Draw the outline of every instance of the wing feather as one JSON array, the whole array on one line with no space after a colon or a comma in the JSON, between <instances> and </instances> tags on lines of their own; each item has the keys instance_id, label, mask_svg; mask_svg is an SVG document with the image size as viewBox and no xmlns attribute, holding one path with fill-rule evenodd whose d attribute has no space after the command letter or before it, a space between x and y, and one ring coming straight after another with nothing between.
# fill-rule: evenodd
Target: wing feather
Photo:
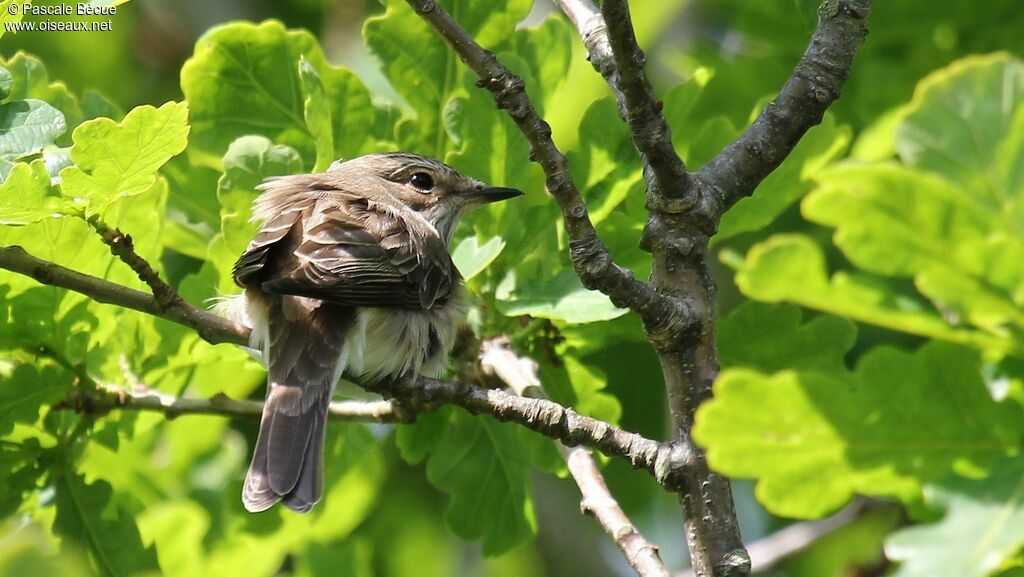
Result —
<instances>
[{"instance_id":1,"label":"wing feather","mask_svg":"<svg viewBox=\"0 0 1024 577\"><path fill-rule=\"evenodd\" d=\"M417 309L428 309L446 302L458 280L458 275L444 242L430 225L356 196L345 194L299 195L301 201L268 221L235 265L233 278L243 287L254 286L271 293L315 298L339 305Z\"/></svg>"}]
</instances>

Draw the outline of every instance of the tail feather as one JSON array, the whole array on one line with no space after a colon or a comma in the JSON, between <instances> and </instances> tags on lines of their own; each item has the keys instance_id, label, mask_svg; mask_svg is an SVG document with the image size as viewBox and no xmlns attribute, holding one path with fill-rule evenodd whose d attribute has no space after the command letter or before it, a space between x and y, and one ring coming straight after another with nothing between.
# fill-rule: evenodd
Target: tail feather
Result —
<instances>
[{"instance_id":1,"label":"tail feather","mask_svg":"<svg viewBox=\"0 0 1024 577\"><path fill-rule=\"evenodd\" d=\"M300 473L296 483L290 492L283 497L283 505L297 512L305 513L311 510L320 499L323 493L323 452L325 433L325 414L317 412L311 433L311 438L304 456Z\"/></svg>"},{"instance_id":2,"label":"tail feather","mask_svg":"<svg viewBox=\"0 0 1024 577\"><path fill-rule=\"evenodd\" d=\"M323 491L323 451L327 410L335 382L345 360L343 353L345 337L355 318L354 309L310 302L300 297L279 297L281 302L269 307L268 330L268 392L252 462L247 475L242 497L246 509L253 512L262 511L279 502L298 512L308 512L321 498Z\"/></svg>"},{"instance_id":3,"label":"tail feather","mask_svg":"<svg viewBox=\"0 0 1024 577\"><path fill-rule=\"evenodd\" d=\"M281 500L281 496L271 488L268 473L267 444L266 440L269 436L270 425L271 419L265 417L261 423L260 431L252 460L243 486L242 499L245 508L250 512L260 512L268 509Z\"/></svg>"}]
</instances>

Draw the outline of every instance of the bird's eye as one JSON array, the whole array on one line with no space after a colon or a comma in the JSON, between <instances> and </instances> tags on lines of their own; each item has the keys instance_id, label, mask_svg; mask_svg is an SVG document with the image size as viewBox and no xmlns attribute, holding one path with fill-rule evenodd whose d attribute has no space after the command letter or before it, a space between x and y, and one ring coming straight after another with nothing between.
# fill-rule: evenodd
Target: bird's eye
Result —
<instances>
[{"instance_id":1,"label":"bird's eye","mask_svg":"<svg viewBox=\"0 0 1024 577\"><path fill-rule=\"evenodd\" d=\"M425 192L432 190L435 184L431 175L425 172L415 172L410 179L410 183L419 190Z\"/></svg>"}]
</instances>

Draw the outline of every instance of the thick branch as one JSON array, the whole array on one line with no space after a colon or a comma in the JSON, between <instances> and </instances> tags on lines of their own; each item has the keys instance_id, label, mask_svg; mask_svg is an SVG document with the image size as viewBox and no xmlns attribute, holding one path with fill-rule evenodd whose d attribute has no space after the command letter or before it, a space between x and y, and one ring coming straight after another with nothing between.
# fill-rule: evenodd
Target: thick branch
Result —
<instances>
[{"instance_id":1,"label":"thick branch","mask_svg":"<svg viewBox=\"0 0 1024 577\"><path fill-rule=\"evenodd\" d=\"M598 237L577 189L570 176L566 159L552 141L550 127L539 115L527 97L522 80L513 74L489 51L480 46L435 0L407 0L408 4L448 42L465 64L478 75L478 85L490 91L498 107L505 110L530 143L530 158L541 165L547 177L547 188L559 204L570 243L570 259L584 286L605 293L616 306L635 310L647 323L659 326L689 324L691 316L685 304L668 297L635 278L632 272L615 264L607 248Z\"/></svg>"},{"instance_id":2,"label":"thick branch","mask_svg":"<svg viewBox=\"0 0 1024 577\"><path fill-rule=\"evenodd\" d=\"M669 577L669 573L660 558L657 547L648 542L627 517L610 492L590 451L579 448L571 449L561 446L563 456L566 460L568 469L581 492L581 512L594 516L625 556L627 561L640 577ZM484 372L495 375L520 396L544 397L545 393L537 376L538 366L532 359L517 356L506 336L484 341L481 346L480 365Z\"/></svg>"},{"instance_id":3,"label":"thick branch","mask_svg":"<svg viewBox=\"0 0 1024 577\"><path fill-rule=\"evenodd\" d=\"M418 381L392 384L383 389L398 399L428 406L441 403L459 406L474 414L489 414L502 421L515 422L542 434L562 441L569 446L584 445L599 449L607 455L625 458L636 467L652 472L659 482L671 489L678 486L678 477L689 461L688 452L674 444L657 442L623 430L602 421L579 415L571 409L547 400L523 398L496 390L484 389L464 383L422 378ZM121 306L170 320L193 329L213 343L248 344L249 330L181 301L184 309L176 307L165 309L150 295L98 278L82 274L32 256L19 247L0 247L0 268L31 277L42 283L75 291L105 303Z\"/></svg>"},{"instance_id":4,"label":"thick branch","mask_svg":"<svg viewBox=\"0 0 1024 577\"><path fill-rule=\"evenodd\" d=\"M866 500L858 500L830 517L815 521L797 522L753 542L748 547L751 560L752 573L760 573L770 571L790 557L807 549L823 538L859 519L866 513L878 509ZM678 574L677 577L696 577L691 569Z\"/></svg>"},{"instance_id":5,"label":"thick branch","mask_svg":"<svg viewBox=\"0 0 1024 577\"><path fill-rule=\"evenodd\" d=\"M717 218L742 198L750 195L761 181L771 173L790 153L802 136L812 127L820 123L826 110L840 95L841 89L849 74L855 53L867 34L866 22L871 10L871 0L825 0L819 9L818 25L802 58L776 98L768 104L751 126L735 141L696 173L695 177L706 194L712 195L715 207L712 217Z\"/></svg>"},{"instance_id":6,"label":"thick branch","mask_svg":"<svg viewBox=\"0 0 1024 577\"><path fill-rule=\"evenodd\" d=\"M692 456L691 465L683 472L680 499L684 514L685 534L693 566L700 577L720 577L749 574L749 561L740 536L728 480L710 470L702 453L690 436L694 412L699 404L710 396L710 385L718 371L714 343L714 286L706 265L707 234L715 229L715 222L704 215L704 203L692 210L698 189L689 186L681 162L676 166L670 135L643 72L643 56L637 46L624 0L604 0L601 15L589 0L557 0L579 31L595 67L606 79L618 98L620 114L630 127L631 134L644 162L651 216L645 228L642 246L653 253L652 285L690 305L700 326L697 330L656 331L647 326L648 338L658 351L666 384L676 441ZM674 179L686 195L671 194L666 179Z\"/></svg>"},{"instance_id":7,"label":"thick branch","mask_svg":"<svg viewBox=\"0 0 1024 577\"><path fill-rule=\"evenodd\" d=\"M67 407L90 414L102 414L111 410L150 411L163 413L167 418L175 418L182 415L217 415L231 417L257 417L262 414L263 402L231 399L222 393L207 399L180 398L144 387L136 387L131 390L105 385L98 385L95 391L83 391L66 403ZM337 420L375 422L394 422L399 420L390 401L333 401L329 407L329 418Z\"/></svg>"}]
</instances>

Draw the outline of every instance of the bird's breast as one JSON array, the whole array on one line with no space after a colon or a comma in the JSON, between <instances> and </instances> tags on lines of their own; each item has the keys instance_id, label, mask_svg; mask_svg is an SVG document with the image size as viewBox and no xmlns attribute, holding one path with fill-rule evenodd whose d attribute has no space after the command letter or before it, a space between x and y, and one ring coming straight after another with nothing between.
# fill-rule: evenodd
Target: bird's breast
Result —
<instances>
[{"instance_id":1,"label":"bird's breast","mask_svg":"<svg viewBox=\"0 0 1024 577\"><path fill-rule=\"evenodd\" d=\"M445 303L428 310L415 310L384 308L360 308L357 314L358 324L348 340L349 363L348 372L371 381L399 378L406 374L439 377L445 371L448 358L454 344L457 329L464 319L466 310L462 286L456 286Z\"/></svg>"}]
</instances>

